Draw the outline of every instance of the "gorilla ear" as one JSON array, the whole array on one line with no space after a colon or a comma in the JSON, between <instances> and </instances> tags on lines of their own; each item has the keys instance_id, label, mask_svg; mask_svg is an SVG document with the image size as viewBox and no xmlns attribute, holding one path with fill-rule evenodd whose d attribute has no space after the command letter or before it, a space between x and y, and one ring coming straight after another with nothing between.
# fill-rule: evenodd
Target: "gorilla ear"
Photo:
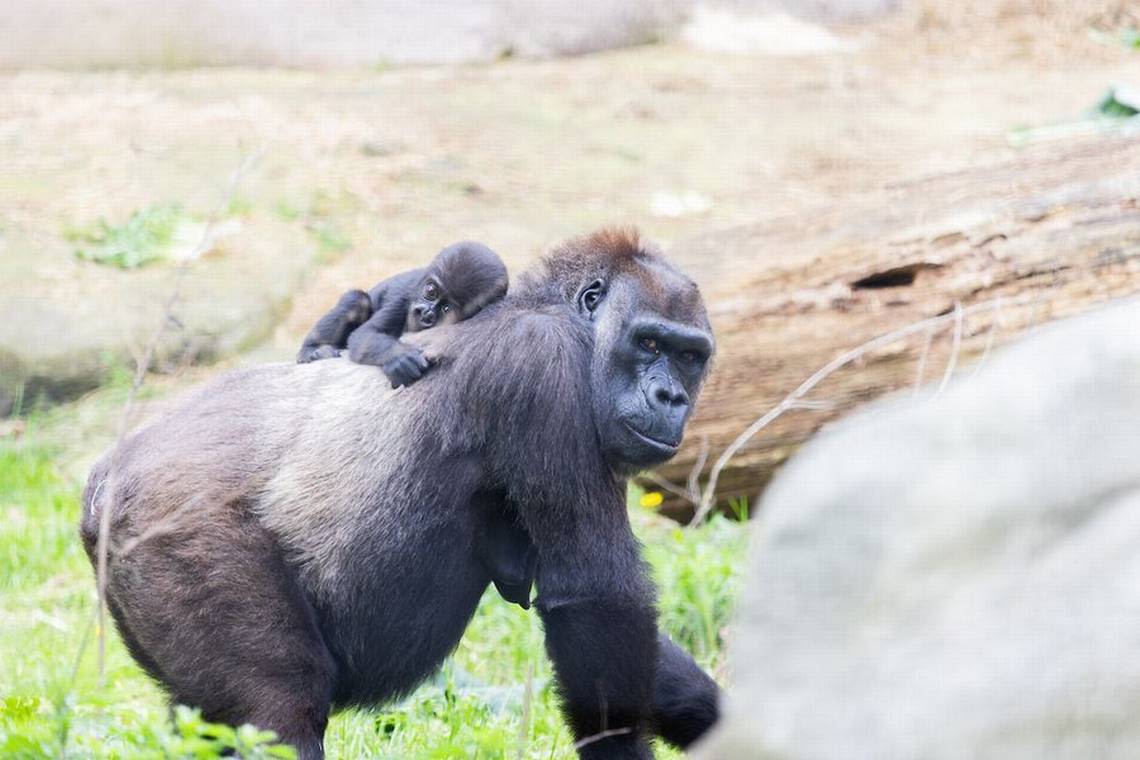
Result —
<instances>
[{"instance_id":1,"label":"gorilla ear","mask_svg":"<svg viewBox=\"0 0 1140 760\"><path fill-rule=\"evenodd\" d=\"M604 282L600 279L596 279L580 290L577 297L577 304L579 312L592 317L593 312L601 301L604 294Z\"/></svg>"}]
</instances>

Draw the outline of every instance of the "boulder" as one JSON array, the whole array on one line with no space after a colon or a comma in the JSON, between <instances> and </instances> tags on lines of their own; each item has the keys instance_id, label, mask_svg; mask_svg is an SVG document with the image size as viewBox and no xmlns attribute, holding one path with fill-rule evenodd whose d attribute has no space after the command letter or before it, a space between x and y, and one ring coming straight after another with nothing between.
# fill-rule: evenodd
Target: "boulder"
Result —
<instances>
[{"instance_id":1,"label":"boulder","mask_svg":"<svg viewBox=\"0 0 1140 760\"><path fill-rule=\"evenodd\" d=\"M214 360L249 349L268 337L283 318L295 291L313 266L313 245L283 223L265 220L236 230L206 256L183 269L177 261L164 261L131 271L79 260L62 246L36 247L30 238L20 238L3 250L6 257L0 265L0 301L4 306L0 329L0 417L73 398L105 383L117 373L130 375L152 341L156 344L152 369L178 368L189 362Z\"/></svg>"},{"instance_id":2,"label":"boulder","mask_svg":"<svg viewBox=\"0 0 1140 760\"><path fill-rule=\"evenodd\" d=\"M1036 330L946 389L873 403L813 439L776 475L762 503L730 651L731 692L724 721L695 755L701 758L879 758L1140 758L1140 495L1140 299L1133 298Z\"/></svg>"}]
</instances>

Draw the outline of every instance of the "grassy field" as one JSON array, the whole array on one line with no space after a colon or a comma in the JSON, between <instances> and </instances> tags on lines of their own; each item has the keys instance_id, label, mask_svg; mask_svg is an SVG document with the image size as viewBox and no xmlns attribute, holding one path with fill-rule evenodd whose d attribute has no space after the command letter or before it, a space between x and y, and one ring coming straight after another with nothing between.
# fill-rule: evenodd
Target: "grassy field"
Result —
<instances>
[{"instance_id":1,"label":"grassy field","mask_svg":"<svg viewBox=\"0 0 1140 760\"><path fill-rule=\"evenodd\" d=\"M218 747L241 746L246 757L274 756L252 733L222 735L186 710L172 723L162 694L133 663L112 631L107 638L105 679L101 686L97 669L94 582L76 533L81 485L58 465L60 448L32 432L19 441L0 442L0 611L4 624L0 629L0 758L89 758L216 757ZM326 747L331 758L573 758L572 740L559 715L538 617L499 599L492 588L484 598L464 639L438 676L401 702L375 711L349 711L332 718ZM746 531L737 523L719 518L696 531L683 530L636 505L630 511L661 586L661 624L706 666L718 667L722 631L732 607L735 574L743 555ZM660 747L658 757L677 756Z\"/></svg>"}]
</instances>

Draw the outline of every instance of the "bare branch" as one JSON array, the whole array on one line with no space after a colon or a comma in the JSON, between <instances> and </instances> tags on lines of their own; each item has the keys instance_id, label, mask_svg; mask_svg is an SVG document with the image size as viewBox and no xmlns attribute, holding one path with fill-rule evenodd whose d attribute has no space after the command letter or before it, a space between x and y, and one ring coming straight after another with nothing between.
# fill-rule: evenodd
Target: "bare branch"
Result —
<instances>
[{"instance_id":1,"label":"bare branch","mask_svg":"<svg viewBox=\"0 0 1140 760\"><path fill-rule=\"evenodd\" d=\"M593 743L615 736L625 735L633 733L633 729L629 727L622 727L624 728L608 729L600 732L583 738L574 744L574 748L578 750Z\"/></svg>"},{"instance_id":2,"label":"bare branch","mask_svg":"<svg viewBox=\"0 0 1140 760\"><path fill-rule=\"evenodd\" d=\"M655 472L650 471L641 473L636 476L636 480L648 483L695 506L699 503L700 497L699 477L707 460L709 449L708 436L702 436L700 446L696 460L688 475L685 488L672 482Z\"/></svg>"},{"instance_id":3,"label":"bare branch","mask_svg":"<svg viewBox=\"0 0 1140 760\"><path fill-rule=\"evenodd\" d=\"M690 493L684 488L673 483L654 472L645 472L636 476L638 480L647 482L673 495L694 503L697 503L690 498Z\"/></svg>"},{"instance_id":4,"label":"bare branch","mask_svg":"<svg viewBox=\"0 0 1140 760\"><path fill-rule=\"evenodd\" d=\"M934 330L927 330L922 349L917 366L914 384L914 395L918 394L923 383L927 361L933 341L934 335Z\"/></svg>"},{"instance_id":5,"label":"bare branch","mask_svg":"<svg viewBox=\"0 0 1140 760\"><path fill-rule=\"evenodd\" d=\"M708 457L710 447L709 440L707 435L702 435L697 457L687 479L687 497L690 502L694 504L698 504L700 497L700 492L699 477L703 470Z\"/></svg>"},{"instance_id":6,"label":"bare branch","mask_svg":"<svg viewBox=\"0 0 1140 760\"><path fill-rule=\"evenodd\" d=\"M835 409L839 406L835 401L826 399L816 400L804 400L800 399L793 403L790 409L795 410L828 411Z\"/></svg>"},{"instance_id":7,"label":"bare branch","mask_svg":"<svg viewBox=\"0 0 1140 760\"><path fill-rule=\"evenodd\" d=\"M951 350L949 359L941 381L935 395L940 395L946 388L956 368L961 348L961 344L963 328L963 314L962 307L960 302L955 302L954 314L954 330Z\"/></svg>"},{"instance_id":8,"label":"bare branch","mask_svg":"<svg viewBox=\"0 0 1140 760\"><path fill-rule=\"evenodd\" d=\"M960 347L962 321L966 315L992 308L995 302L990 300L964 308L959 303L953 312L915 322L870 340L857 347L844 352L814 373L776 406L756 420L737 436L714 463L699 506L689 525L694 526L701 524L712 510L719 475L734 455L758 433L787 411L796 407L802 397L835 371L870 352L887 346L922 331L933 331L952 321L956 324L956 345ZM957 349L951 359L956 362ZM1028 304L1033 299L1024 299Z\"/></svg>"},{"instance_id":9,"label":"bare branch","mask_svg":"<svg viewBox=\"0 0 1140 760\"><path fill-rule=\"evenodd\" d=\"M992 349L1003 316L1002 307L1002 299L999 297L994 300L993 315L986 334L986 339L983 350L968 379L975 377L988 358Z\"/></svg>"}]
</instances>

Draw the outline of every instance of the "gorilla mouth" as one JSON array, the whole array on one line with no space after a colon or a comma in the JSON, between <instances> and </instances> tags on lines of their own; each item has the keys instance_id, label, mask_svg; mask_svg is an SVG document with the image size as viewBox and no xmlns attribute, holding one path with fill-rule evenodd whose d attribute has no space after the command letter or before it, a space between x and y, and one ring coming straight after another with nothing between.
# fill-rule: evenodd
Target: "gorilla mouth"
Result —
<instances>
[{"instance_id":1,"label":"gorilla mouth","mask_svg":"<svg viewBox=\"0 0 1140 760\"><path fill-rule=\"evenodd\" d=\"M674 441L668 441L657 438L647 434L639 430L629 423L627 421L624 426L638 438L654 447L666 450L672 452L676 451L680 445L680 440Z\"/></svg>"}]
</instances>

